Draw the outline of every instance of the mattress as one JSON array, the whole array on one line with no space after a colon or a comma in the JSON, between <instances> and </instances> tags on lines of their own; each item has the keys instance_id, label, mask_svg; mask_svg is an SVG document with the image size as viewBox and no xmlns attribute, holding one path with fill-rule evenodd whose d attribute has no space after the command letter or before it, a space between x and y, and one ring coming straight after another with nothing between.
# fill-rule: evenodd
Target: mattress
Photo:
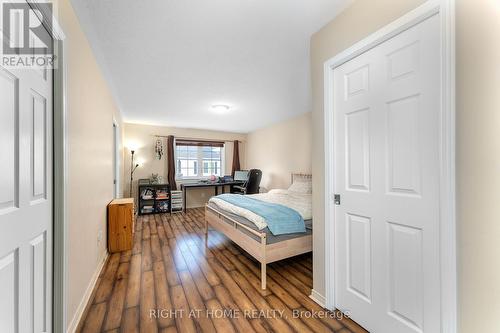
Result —
<instances>
[{"instance_id":1,"label":"mattress","mask_svg":"<svg viewBox=\"0 0 500 333\"><path fill-rule=\"evenodd\" d=\"M301 193L280 189L273 189L266 193L253 194L247 196L264 202L281 205L292 209L302 216L304 221L312 219L312 198L311 194ZM255 224L260 231L267 227L267 222L263 217L251 211L234 204L228 202L215 196L210 199L209 202L217 205L222 210L234 213L247 219Z\"/></svg>"},{"instance_id":2,"label":"mattress","mask_svg":"<svg viewBox=\"0 0 500 333\"><path fill-rule=\"evenodd\" d=\"M305 220L306 232L302 233L298 233L278 235L277 236L273 235L267 227L261 230L258 229L253 222L243 217L230 212L224 210L217 206L216 204L209 202L207 206L218 212L225 215L238 222L258 232L265 232L266 236L267 244L272 244L291 239L301 237L312 234L312 219ZM240 228L239 230L260 243L260 238L247 230ZM231 224L232 223L223 219L226 223Z\"/></svg>"}]
</instances>

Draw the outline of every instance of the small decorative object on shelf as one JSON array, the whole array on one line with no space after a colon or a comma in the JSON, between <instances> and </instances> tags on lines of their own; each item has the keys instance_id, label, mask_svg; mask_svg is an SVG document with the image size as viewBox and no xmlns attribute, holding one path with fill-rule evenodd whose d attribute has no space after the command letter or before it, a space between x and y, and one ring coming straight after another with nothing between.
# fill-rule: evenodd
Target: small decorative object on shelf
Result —
<instances>
[{"instance_id":1,"label":"small decorative object on shelf","mask_svg":"<svg viewBox=\"0 0 500 333\"><path fill-rule=\"evenodd\" d=\"M183 209L183 192L181 191L171 191L171 212L174 213L182 213Z\"/></svg>"},{"instance_id":2,"label":"small decorative object on shelf","mask_svg":"<svg viewBox=\"0 0 500 333\"><path fill-rule=\"evenodd\" d=\"M171 200L170 188L169 184L155 184L153 183L147 184L143 181L142 184L140 182L138 191L139 195L139 200L138 211L139 215L150 214L162 213L166 213L170 212Z\"/></svg>"},{"instance_id":3,"label":"small decorative object on shelf","mask_svg":"<svg viewBox=\"0 0 500 333\"><path fill-rule=\"evenodd\" d=\"M161 183L161 179L162 177L157 174L151 174L151 184L159 184Z\"/></svg>"}]
</instances>

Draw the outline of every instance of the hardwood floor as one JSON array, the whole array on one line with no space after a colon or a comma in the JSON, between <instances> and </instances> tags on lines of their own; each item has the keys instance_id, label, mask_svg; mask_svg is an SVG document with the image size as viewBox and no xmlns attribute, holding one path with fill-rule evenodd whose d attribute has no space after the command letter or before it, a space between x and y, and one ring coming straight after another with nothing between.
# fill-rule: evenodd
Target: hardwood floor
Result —
<instances>
[{"instance_id":1,"label":"hardwood floor","mask_svg":"<svg viewBox=\"0 0 500 333\"><path fill-rule=\"evenodd\" d=\"M137 218L133 250L110 255L96 285L91 302L78 328L78 332L88 333L107 332L120 333L190 332L367 332L347 318L336 319L341 313L324 312L322 308L309 298L312 286L312 258L310 254L296 257L268 265L267 291L260 290L260 269L258 264L242 250L218 232L211 230L206 243L203 229L204 209L190 209L186 214L168 215L151 215Z\"/></svg>"}]
</instances>

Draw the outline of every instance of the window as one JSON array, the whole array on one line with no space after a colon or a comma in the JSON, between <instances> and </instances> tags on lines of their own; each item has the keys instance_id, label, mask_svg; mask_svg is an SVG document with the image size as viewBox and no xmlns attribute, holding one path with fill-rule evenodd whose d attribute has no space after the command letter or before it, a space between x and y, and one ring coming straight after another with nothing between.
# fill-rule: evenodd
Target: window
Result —
<instances>
[{"instance_id":1,"label":"window","mask_svg":"<svg viewBox=\"0 0 500 333\"><path fill-rule=\"evenodd\" d=\"M223 176L221 168L222 161L221 157L222 149L221 147L201 147L202 150L203 176L207 176L214 175Z\"/></svg>"},{"instance_id":2,"label":"window","mask_svg":"<svg viewBox=\"0 0 500 333\"><path fill-rule=\"evenodd\" d=\"M212 142L185 140L176 140L176 177L181 179L184 178L205 178L212 175L219 176L223 176L224 174L223 162L224 150L224 143L220 142Z\"/></svg>"}]
</instances>

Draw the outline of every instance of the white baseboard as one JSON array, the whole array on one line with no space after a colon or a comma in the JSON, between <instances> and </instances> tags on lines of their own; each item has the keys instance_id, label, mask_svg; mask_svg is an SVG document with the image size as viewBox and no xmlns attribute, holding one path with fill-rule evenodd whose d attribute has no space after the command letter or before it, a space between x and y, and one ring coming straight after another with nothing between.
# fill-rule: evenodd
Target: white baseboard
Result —
<instances>
[{"instance_id":1,"label":"white baseboard","mask_svg":"<svg viewBox=\"0 0 500 333\"><path fill-rule=\"evenodd\" d=\"M322 307L325 308L326 304L326 300L325 297L313 289L312 288L311 294L309 297L318 304Z\"/></svg>"},{"instance_id":2,"label":"white baseboard","mask_svg":"<svg viewBox=\"0 0 500 333\"><path fill-rule=\"evenodd\" d=\"M101 271L108 258L109 255L106 251L106 254L97 268L94 273L88 286L78 307L73 318L70 323L66 332L69 333L75 333L76 330L88 303L95 287Z\"/></svg>"}]
</instances>

